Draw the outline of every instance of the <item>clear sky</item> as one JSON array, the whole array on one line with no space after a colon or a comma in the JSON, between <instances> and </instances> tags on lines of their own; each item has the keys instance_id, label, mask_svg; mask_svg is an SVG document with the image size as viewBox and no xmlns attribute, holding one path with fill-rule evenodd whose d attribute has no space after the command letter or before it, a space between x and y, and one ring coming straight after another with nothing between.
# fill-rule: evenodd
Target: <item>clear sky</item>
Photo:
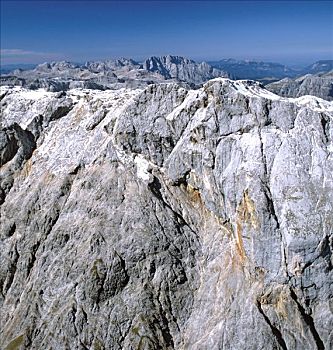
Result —
<instances>
[{"instance_id":1,"label":"clear sky","mask_svg":"<svg viewBox=\"0 0 333 350\"><path fill-rule=\"evenodd\" d=\"M224 58L262 59L292 64L297 63L305 64L321 59L333 59L333 1L160 1L38 1L17 1L1 0L1 64L22 63L36 63L55 60L67 60L82 62L88 60L121 57L130 57L139 60L153 55L176 54L199 60L212 60Z\"/></svg>"}]
</instances>

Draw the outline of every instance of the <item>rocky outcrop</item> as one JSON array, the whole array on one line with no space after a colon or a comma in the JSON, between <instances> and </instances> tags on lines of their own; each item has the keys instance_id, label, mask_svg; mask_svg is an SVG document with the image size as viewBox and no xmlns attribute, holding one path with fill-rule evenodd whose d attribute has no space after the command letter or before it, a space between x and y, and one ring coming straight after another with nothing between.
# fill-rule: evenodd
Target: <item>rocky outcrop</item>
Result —
<instances>
[{"instance_id":1,"label":"rocky outcrop","mask_svg":"<svg viewBox=\"0 0 333 350\"><path fill-rule=\"evenodd\" d=\"M267 89L281 96L288 97L298 97L308 95L316 96L325 99L329 101L333 101L333 71L327 73L314 75L308 74L299 78L295 79L286 78L276 82L271 83L265 86Z\"/></svg>"},{"instance_id":2,"label":"rocky outcrop","mask_svg":"<svg viewBox=\"0 0 333 350\"><path fill-rule=\"evenodd\" d=\"M332 103L313 97L289 99L276 96L254 82L215 79L196 91L174 84L151 85L145 89L105 91L75 89L63 94L17 88L2 88L1 185L6 195L1 206L0 293L2 348L50 349L330 349L333 344L332 285L333 159ZM13 181L9 189L3 188L10 167ZM17 153L29 149L19 161Z\"/></svg>"}]
</instances>

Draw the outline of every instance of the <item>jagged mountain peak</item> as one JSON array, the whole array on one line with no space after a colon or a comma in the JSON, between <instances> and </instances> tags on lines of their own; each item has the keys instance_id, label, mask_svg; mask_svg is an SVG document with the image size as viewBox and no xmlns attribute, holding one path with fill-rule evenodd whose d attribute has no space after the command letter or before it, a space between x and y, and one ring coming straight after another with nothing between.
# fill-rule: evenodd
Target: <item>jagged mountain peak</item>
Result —
<instances>
[{"instance_id":1,"label":"jagged mountain peak","mask_svg":"<svg viewBox=\"0 0 333 350\"><path fill-rule=\"evenodd\" d=\"M168 56L156 57L154 56L144 61L142 65L143 69L148 71L157 72L163 76L168 79L172 78L177 79L183 81L188 81L192 82L196 84L200 84L210 79L217 77L229 77L229 74L223 71L214 68L205 62L197 63L194 61L181 56L172 56Z\"/></svg>"},{"instance_id":2,"label":"jagged mountain peak","mask_svg":"<svg viewBox=\"0 0 333 350\"><path fill-rule=\"evenodd\" d=\"M190 64L195 64L195 61L190 59L183 56L173 55L165 55L163 56L152 56L146 59L145 61L150 61L148 60L154 61L158 61L171 64L171 63L176 64L187 64L192 63Z\"/></svg>"}]
</instances>

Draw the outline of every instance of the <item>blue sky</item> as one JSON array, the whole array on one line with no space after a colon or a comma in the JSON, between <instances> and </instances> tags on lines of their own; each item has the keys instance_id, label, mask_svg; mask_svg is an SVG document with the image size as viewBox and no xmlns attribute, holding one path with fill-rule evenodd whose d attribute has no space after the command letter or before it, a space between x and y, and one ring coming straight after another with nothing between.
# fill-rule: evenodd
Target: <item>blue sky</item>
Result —
<instances>
[{"instance_id":1,"label":"blue sky","mask_svg":"<svg viewBox=\"0 0 333 350\"><path fill-rule=\"evenodd\" d=\"M36 63L62 59L80 62L88 60L121 57L131 57L139 60L152 55L174 54L186 56L198 60L212 60L224 58L260 59L295 64L305 64L320 59L333 59L333 1L327 1L151 1L17 1L1 0L1 64L20 63Z\"/></svg>"}]
</instances>

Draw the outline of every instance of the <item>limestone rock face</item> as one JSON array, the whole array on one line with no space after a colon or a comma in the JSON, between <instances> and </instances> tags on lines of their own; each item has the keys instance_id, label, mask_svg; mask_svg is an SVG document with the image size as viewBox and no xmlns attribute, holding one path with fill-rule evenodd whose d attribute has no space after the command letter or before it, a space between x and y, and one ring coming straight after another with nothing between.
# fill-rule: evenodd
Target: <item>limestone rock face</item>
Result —
<instances>
[{"instance_id":1,"label":"limestone rock face","mask_svg":"<svg viewBox=\"0 0 333 350\"><path fill-rule=\"evenodd\" d=\"M333 104L315 97L281 98L252 81L236 81L220 78L208 82L197 91L175 84L152 85L144 89L106 91L73 89L63 93L54 93L43 90L29 91L22 88L1 88L1 131L0 136L1 218L0 265L1 349L163 349L330 349L333 345L332 285L333 215Z\"/></svg>"}]
</instances>

